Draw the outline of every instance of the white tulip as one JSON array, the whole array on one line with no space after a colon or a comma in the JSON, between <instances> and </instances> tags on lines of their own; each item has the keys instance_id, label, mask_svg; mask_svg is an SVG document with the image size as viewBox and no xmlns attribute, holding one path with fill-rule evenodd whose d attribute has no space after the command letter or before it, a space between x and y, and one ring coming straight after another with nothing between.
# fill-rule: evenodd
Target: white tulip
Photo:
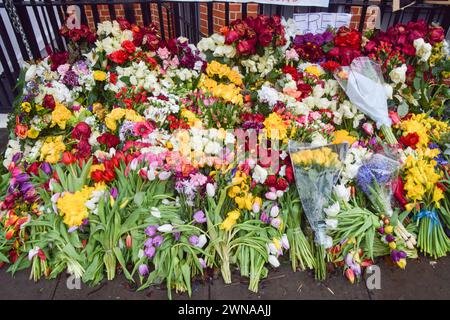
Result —
<instances>
[{"instance_id":1,"label":"white tulip","mask_svg":"<svg viewBox=\"0 0 450 320\"><path fill-rule=\"evenodd\" d=\"M349 202L351 193L351 191L350 187L347 187L343 184L338 185L334 186L334 191L337 197L344 202Z\"/></svg>"},{"instance_id":2,"label":"white tulip","mask_svg":"<svg viewBox=\"0 0 450 320\"><path fill-rule=\"evenodd\" d=\"M206 188L207 195L212 198L213 196L214 198L215 194L216 189L215 185L211 183L207 183Z\"/></svg>"},{"instance_id":3,"label":"white tulip","mask_svg":"<svg viewBox=\"0 0 450 320\"><path fill-rule=\"evenodd\" d=\"M198 237L198 242L196 246L200 248L203 248L207 242L207 239L205 235L203 234Z\"/></svg>"},{"instance_id":4,"label":"white tulip","mask_svg":"<svg viewBox=\"0 0 450 320\"><path fill-rule=\"evenodd\" d=\"M272 255L269 255L268 261L273 267L278 268L280 265L280 263L276 256Z\"/></svg>"},{"instance_id":5,"label":"white tulip","mask_svg":"<svg viewBox=\"0 0 450 320\"><path fill-rule=\"evenodd\" d=\"M339 202L335 202L334 204L327 208L324 208L324 212L325 212L327 216L331 217L335 217L340 211L340 207Z\"/></svg>"},{"instance_id":6,"label":"white tulip","mask_svg":"<svg viewBox=\"0 0 450 320\"><path fill-rule=\"evenodd\" d=\"M157 218L161 218L161 213L159 209L155 207L152 207L151 210L151 214L152 216Z\"/></svg>"},{"instance_id":7,"label":"white tulip","mask_svg":"<svg viewBox=\"0 0 450 320\"><path fill-rule=\"evenodd\" d=\"M276 205L275 205L271 208L270 212L270 216L275 218L276 217L279 215L279 207Z\"/></svg>"},{"instance_id":8,"label":"white tulip","mask_svg":"<svg viewBox=\"0 0 450 320\"><path fill-rule=\"evenodd\" d=\"M166 233L172 232L173 228L174 227L170 224L165 224L160 226L156 229L161 232Z\"/></svg>"}]
</instances>

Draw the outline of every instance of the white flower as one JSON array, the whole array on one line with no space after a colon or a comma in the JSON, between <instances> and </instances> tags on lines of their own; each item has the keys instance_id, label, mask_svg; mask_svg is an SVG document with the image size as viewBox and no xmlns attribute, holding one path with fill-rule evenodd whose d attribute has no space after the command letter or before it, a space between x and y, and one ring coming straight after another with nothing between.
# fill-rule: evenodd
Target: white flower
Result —
<instances>
[{"instance_id":1,"label":"white flower","mask_svg":"<svg viewBox=\"0 0 450 320\"><path fill-rule=\"evenodd\" d=\"M268 250L270 254L274 255L278 254L278 251L274 243L269 243L267 246Z\"/></svg>"},{"instance_id":2,"label":"white flower","mask_svg":"<svg viewBox=\"0 0 450 320\"><path fill-rule=\"evenodd\" d=\"M331 217L335 217L340 211L340 207L339 202L336 201L334 204L327 208L324 208L324 212L325 212L327 216Z\"/></svg>"},{"instance_id":3,"label":"white flower","mask_svg":"<svg viewBox=\"0 0 450 320\"><path fill-rule=\"evenodd\" d=\"M213 54L214 57L222 57L224 56L228 58L233 58L236 54L236 50L233 46L225 45L219 45L221 46L217 46L214 51Z\"/></svg>"},{"instance_id":4,"label":"white flower","mask_svg":"<svg viewBox=\"0 0 450 320\"><path fill-rule=\"evenodd\" d=\"M262 167L258 165L256 165L253 170L253 173L252 178L258 183L262 184L266 181L268 174L267 170Z\"/></svg>"},{"instance_id":5,"label":"white flower","mask_svg":"<svg viewBox=\"0 0 450 320\"><path fill-rule=\"evenodd\" d=\"M212 198L213 197L214 197L216 189L215 185L211 183L207 183L206 188L207 195Z\"/></svg>"},{"instance_id":6,"label":"white flower","mask_svg":"<svg viewBox=\"0 0 450 320\"><path fill-rule=\"evenodd\" d=\"M286 234L283 234L281 238L281 243L284 249L288 250L290 247L288 238Z\"/></svg>"},{"instance_id":7,"label":"white flower","mask_svg":"<svg viewBox=\"0 0 450 320\"><path fill-rule=\"evenodd\" d=\"M338 223L337 219L326 219L325 222L328 228L331 229L336 229L338 224Z\"/></svg>"},{"instance_id":8,"label":"white flower","mask_svg":"<svg viewBox=\"0 0 450 320\"><path fill-rule=\"evenodd\" d=\"M279 207L276 205L275 205L271 208L270 212L270 216L275 218L276 217L279 215Z\"/></svg>"},{"instance_id":9,"label":"white flower","mask_svg":"<svg viewBox=\"0 0 450 320\"><path fill-rule=\"evenodd\" d=\"M203 38L198 42L197 47L200 50L204 52L205 51L214 51L216 47L216 44L212 38L213 37L209 37L207 38Z\"/></svg>"},{"instance_id":10,"label":"white flower","mask_svg":"<svg viewBox=\"0 0 450 320\"><path fill-rule=\"evenodd\" d=\"M170 224L164 224L160 226L156 229L160 232L167 233L172 232L173 228L174 227Z\"/></svg>"},{"instance_id":11,"label":"white flower","mask_svg":"<svg viewBox=\"0 0 450 320\"><path fill-rule=\"evenodd\" d=\"M261 102L269 104L269 106L273 107L279 100L279 94L277 90L267 85L263 85L259 91L258 92L258 100Z\"/></svg>"},{"instance_id":12,"label":"white flower","mask_svg":"<svg viewBox=\"0 0 450 320\"><path fill-rule=\"evenodd\" d=\"M351 193L351 191L350 187L346 187L344 184L341 184L334 186L334 191L337 197L341 200L346 203L349 202Z\"/></svg>"},{"instance_id":13,"label":"white flower","mask_svg":"<svg viewBox=\"0 0 450 320\"><path fill-rule=\"evenodd\" d=\"M28 254L28 259L31 260L32 260L33 257L39 253L40 247L36 246L35 248L31 249L30 250Z\"/></svg>"},{"instance_id":14,"label":"white flower","mask_svg":"<svg viewBox=\"0 0 450 320\"><path fill-rule=\"evenodd\" d=\"M406 80L406 74L407 68L406 64L402 64L402 66L395 68L389 73L389 75L392 81L397 84L400 83L404 83Z\"/></svg>"},{"instance_id":15,"label":"white flower","mask_svg":"<svg viewBox=\"0 0 450 320\"><path fill-rule=\"evenodd\" d=\"M424 62L428 61L428 60L431 55L432 47L430 43L426 43L423 38L419 38L415 40L413 44L416 50L416 54L420 59L420 61Z\"/></svg>"},{"instance_id":16,"label":"white flower","mask_svg":"<svg viewBox=\"0 0 450 320\"><path fill-rule=\"evenodd\" d=\"M135 171L137 168L137 166L139 162L137 158L136 158L131 161L129 166L131 170Z\"/></svg>"},{"instance_id":17,"label":"white flower","mask_svg":"<svg viewBox=\"0 0 450 320\"><path fill-rule=\"evenodd\" d=\"M276 256L272 255L269 255L268 261L272 266L276 268L280 266L280 263Z\"/></svg>"},{"instance_id":18,"label":"white flower","mask_svg":"<svg viewBox=\"0 0 450 320\"><path fill-rule=\"evenodd\" d=\"M152 216L157 218L161 218L161 213L159 209L155 207L152 207L151 210L151 214Z\"/></svg>"},{"instance_id":19,"label":"white flower","mask_svg":"<svg viewBox=\"0 0 450 320\"><path fill-rule=\"evenodd\" d=\"M159 179L163 181L169 179L169 178L171 175L172 174L168 171L163 171L158 174Z\"/></svg>"},{"instance_id":20,"label":"white flower","mask_svg":"<svg viewBox=\"0 0 450 320\"><path fill-rule=\"evenodd\" d=\"M203 234L198 237L198 243L196 245L197 247L202 248L204 247L207 242L207 239L205 235Z\"/></svg>"},{"instance_id":21,"label":"white flower","mask_svg":"<svg viewBox=\"0 0 450 320\"><path fill-rule=\"evenodd\" d=\"M25 74L25 82L29 82L30 81L34 78L36 74L37 66L35 64L31 64L33 65L30 65Z\"/></svg>"}]
</instances>

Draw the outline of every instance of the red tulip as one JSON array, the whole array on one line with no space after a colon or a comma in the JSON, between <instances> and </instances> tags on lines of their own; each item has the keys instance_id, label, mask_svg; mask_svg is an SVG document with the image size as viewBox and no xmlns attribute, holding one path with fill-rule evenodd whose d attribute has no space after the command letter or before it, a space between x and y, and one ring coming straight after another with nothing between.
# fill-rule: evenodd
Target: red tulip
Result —
<instances>
[{"instance_id":1,"label":"red tulip","mask_svg":"<svg viewBox=\"0 0 450 320\"><path fill-rule=\"evenodd\" d=\"M71 152L67 151L65 151L62 156L62 160L61 160L65 165L69 165L76 162L76 158Z\"/></svg>"},{"instance_id":2,"label":"red tulip","mask_svg":"<svg viewBox=\"0 0 450 320\"><path fill-rule=\"evenodd\" d=\"M349 281L353 284L355 281L355 275L352 269L351 268L347 268L345 271L345 275Z\"/></svg>"}]
</instances>

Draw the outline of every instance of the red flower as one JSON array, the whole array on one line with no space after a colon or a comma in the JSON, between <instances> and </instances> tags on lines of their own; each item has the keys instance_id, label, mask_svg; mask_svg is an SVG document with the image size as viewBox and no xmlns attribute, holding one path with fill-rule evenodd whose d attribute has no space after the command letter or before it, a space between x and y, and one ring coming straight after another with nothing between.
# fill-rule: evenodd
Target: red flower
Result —
<instances>
[{"instance_id":1,"label":"red flower","mask_svg":"<svg viewBox=\"0 0 450 320\"><path fill-rule=\"evenodd\" d=\"M81 140L76 146L76 152L75 154L76 158L81 159L87 159L91 154L91 147L87 140Z\"/></svg>"},{"instance_id":2,"label":"red flower","mask_svg":"<svg viewBox=\"0 0 450 320\"><path fill-rule=\"evenodd\" d=\"M399 142L405 146L408 147L412 147L410 148L416 149L416 146L420 139L419 138L418 134L415 132L411 133L409 133L405 136L400 137Z\"/></svg>"},{"instance_id":3,"label":"red flower","mask_svg":"<svg viewBox=\"0 0 450 320\"><path fill-rule=\"evenodd\" d=\"M76 157L70 152L69 151L65 151L62 156L62 160L61 160L65 165L69 165L76 162Z\"/></svg>"},{"instance_id":4,"label":"red flower","mask_svg":"<svg viewBox=\"0 0 450 320\"><path fill-rule=\"evenodd\" d=\"M109 55L108 58L112 61L118 64L123 64L124 62L128 60L129 55L126 51L122 50L117 50Z\"/></svg>"},{"instance_id":5,"label":"red flower","mask_svg":"<svg viewBox=\"0 0 450 320\"><path fill-rule=\"evenodd\" d=\"M327 61L322 63L321 66L324 69L333 73L334 71L340 67L340 64L334 61L330 60Z\"/></svg>"},{"instance_id":6,"label":"red flower","mask_svg":"<svg viewBox=\"0 0 450 320\"><path fill-rule=\"evenodd\" d=\"M269 187L269 188L271 187L275 187L277 184L277 180L276 176L272 174L268 176L265 182L265 185Z\"/></svg>"},{"instance_id":7,"label":"red flower","mask_svg":"<svg viewBox=\"0 0 450 320\"><path fill-rule=\"evenodd\" d=\"M44 97L42 105L45 108L52 110L54 110L55 106L55 101L53 95L47 94Z\"/></svg>"},{"instance_id":8,"label":"red flower","mask_svg":"<svg viewBox=\"0 0 450 320\"><path fill-rule=\"evenodd\" d=\"M397 201L401 206L403 209L407 203L407 201L405 197L405 193L403 181L401 177L399 176L395 181L394 179L392 183L392 187L394 194L394 196Z\"/></svg>"},{"instance_id":9,"label":"red flower","mask_svg":"<svg viewBox=\"0 0 450 320\"><path fill-rule=\"evenodd\" d=\"M239 34L234 30L230 30L226 33L225 38L225 44L229 45L233 43L237 40L239 39Z\"/></svg>"},{"instance_id":10,"label":"red flower","mask_svg":"<svg viewBox=\"0 0 450 320\"><path fill-rule=\"evenodd\" d=\"M430 30L429 37L429 41L432 45L437 42L441 42L443 41L445 36L444 31L442 27L432 27Z\"/></svg>"},{"instance_id":11,"label":"red flower","mask_svg":"<svg viewBox=\"0 0 450 320\"><path fill-rule=\"evenodd\" d=\"M393 111L389 111L389 117L394 125L398 124L402 121L401 120L397 112Z\"/></svg>"},{"instance_id":12,"label":"red flower","mask_svg":"<svg viewBox=\"0 0 450 320\"><path fill-rule=\"evenodd\" d=\"M103 172L104 171L96 169L98 170L93 171L91 174L91 179L95 181L96 182L102 182L103 180Z\"/></svg>"},{"instance_id":13,"label":"red flower","mask_svg":"<svg viewBox=\"0 0 450 320\"><path fill-rule=\"evenodd\" d=\"M88 140L91 134L91 129L89 125L87 123L83 122L79 122L74 128L72 131L71 135L73 139L82 140Z\"/></svg>"},{"instance_id":14,"label":"red flower","mask_svg":"<svg viewBox=\"0 0 450 320\"><path fill-rule=\"evenodd\" d=\"M109 148L115 147L120 143L120 139L116 136L110 133L105 133L103 134L97 138L97 141L101 144L106 145L108 149Z\"/></svg>"},{"instance_id":15,"label":"red flower","mask_svg":"<svg viewBox=\"0 0 450 320\"><path fill-rule=\"evenodd\" d=\"M130 40L126 40L122 42L121 47L126 51L131 54L135 52L136 48L135 44L131 41Z\"/></svg>"},{"instance_id":16,"label":"red flower","mask_svg":"<svg viewBox=\"0 0 450 320\"><path fill-rule=\"evenodd\" d=\"M287 181L285 179L280 177L280 178L277 179L276 185L276 189L278 190L285 191L287 189L288 185Z\"/></svg>"},{"instance_id":17,"label":"red flower","mask_svg":"<svg viewBox=\"0 0 450 320\"><path fill-rule=\"evenodd\" d=\"M287 165L285 171L285 175L288 182L291 183L294 181L294 176L293 169L291 165Z\"/></svg>"},{"instance_id":18,"label":"red flower","mask_svg":"<svg viewBox=\"0 0 450 320\"><path fill-rule=\"evenodd\" d=\"M117 82L117 74L112 72L109 75L109 79L110 83L114 84L114 86Z\"/></svg>"},{"instance_id":19,"label":"red flower","mask_svg":"<svg viewBox=\"0 0 450 320\"><path fill-rule=\"evenodd\" d=\"M27 173L30 174L38 175L40 163L39 162L35 162L31 164L26 170Z\"/></svg>"},{"instance_id":20,"label":"red flower","mask_svg":"<svg viewBox=\"0 0 450 320\"><path fill-rule=\"evenodd\" d=\"M266 29L260 33L258 37L258 40L261 45L261 46L265 47L269 46L272 41L273 37L272 33L270 30Z\"/></svg>"},{"instance_id":21,"label":"red flower","mask_svg":"<svg viewBox=\"0 0 450 320\"><path fill-rule=\"evenodd\" d=\"M18 124L17 124L14 131L15 135L20 139L25 139L27 136L28 127L26 125Z\"/></svg>"},{"instance_id":22,"label":"red flower","mask_svg":"<svg viewBox=\"0 0 450 320\"><path fill-rule=\"evenodd\" d=\"M256 52L256 39L252 39L248 40L244 40L240 41L236 48L238 53L241 55L248 55L255 54Z\"/></svg>"},{"instance_id":23,"label":"red flower","mask_svg":"<svg viewBox=\"0 0 450 320\"><path fill-rule=\"evenodd\" d=\"M54 71L56 71L59 66L64 64L68 61L69 57L69 53L67 52L60 52L58 53L54 53L50 55L51 66L51 70Z\"/></svg>"}]
</instances>

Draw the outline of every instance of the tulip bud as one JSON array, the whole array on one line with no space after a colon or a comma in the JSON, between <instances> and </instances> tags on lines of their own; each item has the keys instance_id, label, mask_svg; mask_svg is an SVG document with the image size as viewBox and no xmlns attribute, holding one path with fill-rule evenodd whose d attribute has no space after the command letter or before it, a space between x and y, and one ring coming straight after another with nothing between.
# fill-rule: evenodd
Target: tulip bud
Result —
<instances>
[{"instance_id":1,"label":"tulip bud","mask_svg":"<svg viewBox=\"0 0 450 320\"><path fill-rule=\"evenodd\" d=\"M350 268L348 268L347 270L346 268L345 275L349 281L353 284L355 281L355 276L353 270Z\"/></svg>"},{"instance_id":2,"label":"tulip bud","mask_svg":"<svg viewBox=\"0 0 450 320\"><path fill-rule=\"evenodd\" d=\"M126 238L126 246L129 250L132 246L132 238L130 234L128 234Z\"/></svg>"},{"instance_id":3,"label":"tulip bud","mask_svg":"<svg viewBox=\"0 0 450 320\"><path fill-rule=\"evenodd\" d=\"M387 226L383 229L385 229L385 233L387 234L391 234L393 231L393 226L389 226L391 225Z\"/></svg>"},{"instance_id":4,"label":"tulip bud","mask_svg":"<svg viewBox=\"0 0 450 320\"><path fill-rule=\"evenodd\" d=\"M406 265L406 259L403 258L401 259L398 261L397 260L397 264L401 269L405 269Z\"/></svg>"}]
</instances>

